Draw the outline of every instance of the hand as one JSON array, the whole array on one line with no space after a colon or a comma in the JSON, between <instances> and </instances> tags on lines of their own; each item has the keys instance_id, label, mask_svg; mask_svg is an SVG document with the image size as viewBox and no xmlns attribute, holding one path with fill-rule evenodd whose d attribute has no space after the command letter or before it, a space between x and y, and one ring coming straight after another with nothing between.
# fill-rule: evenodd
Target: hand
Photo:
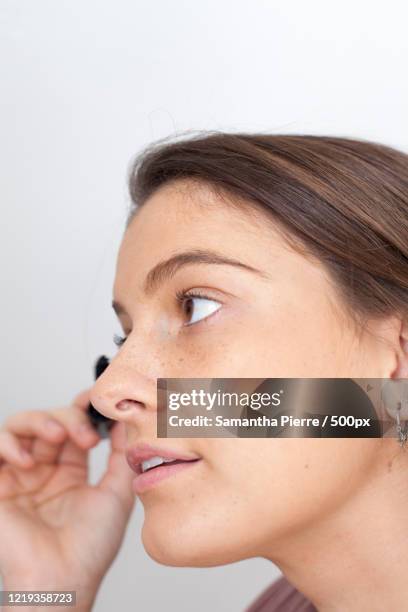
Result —
<instances>
[{"instance_id":1,"label":"hand","mask_svg":"<svg viewBox=\"0 0 408 612\"><path fill-rule=\"evenodd\" d=\"M130 485L134 476L125 459L126 436L123 423L116 422L110 432L111 449L107 469L96 485L88 484L88 451L102 439L90 424L86 412L91 391L85 390L75 398L70 406L48 410L33 410L19 412L8 418L0 429L0 571L4 580L4 590L77 590L78 610L81 605L78 593L91 602L103 577L119 550L136 497ZM91 609L89 604L82 609Z\"/></svg>"}]
</instances>

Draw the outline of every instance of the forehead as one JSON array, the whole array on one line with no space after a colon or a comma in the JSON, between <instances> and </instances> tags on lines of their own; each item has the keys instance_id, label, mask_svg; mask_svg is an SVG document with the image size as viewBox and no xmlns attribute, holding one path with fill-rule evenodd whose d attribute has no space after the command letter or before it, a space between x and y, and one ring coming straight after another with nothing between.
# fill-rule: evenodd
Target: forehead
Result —
<instances>
[{"instance_id":1,"label":"forehead","mask_svg":"<svg viewBox=\"0 0 408 612\"><path fill-rule=\"evenodd\" d=\"M152 266L176 253L191 249L207 249L214 250L242 261L257 268L268 269L273 261L278 265L282 257L300 258L298 254L291 249L271 217L249 202L241 202L231 197L216 194L210 187L204 184L185 179L166 184L157 190L136 213L125 233L118 254L115 283L115 293L127 288L132 284L142 281Z\"/></svg>"},{"instance_id":2,"label":"forehead","mask_svg":"<svg viewBox=\"0 0 408 612\"><path fill-rule=\"evenodd\" d=\"M206 184L184 179L166 184L155 192L137 212L128 229L123 244L124 249L130 248L135 236L152 246L159 235L166 240L166 245L181 243L190 246L197 240L211 241L211 236L214 231L216 240L221 235L225 236L227 226L230 232L240 233L250 238L251 232L260 235L266 223L265 215L261 216L250 203L241 203L231 197L218 195Z\"/></svg>"}]
</instances>

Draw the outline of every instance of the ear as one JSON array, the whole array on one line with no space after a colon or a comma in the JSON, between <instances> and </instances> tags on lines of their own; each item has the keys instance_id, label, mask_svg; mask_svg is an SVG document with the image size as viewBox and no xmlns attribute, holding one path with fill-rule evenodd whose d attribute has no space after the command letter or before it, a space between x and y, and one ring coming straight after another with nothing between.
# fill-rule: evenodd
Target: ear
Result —
<instances>
[{"instance_id":1,"label":"ear","mask_svg":"<svg viewBox=\"0 0 408 612\"><path fill-rule=\"evenodd\" d=\"M400 349L398 352L398 365L396 369L393 374L393 378L408 378L408 319L401 322L401 327L399 341L400 339Z\"/></svg>"}]
</instances>

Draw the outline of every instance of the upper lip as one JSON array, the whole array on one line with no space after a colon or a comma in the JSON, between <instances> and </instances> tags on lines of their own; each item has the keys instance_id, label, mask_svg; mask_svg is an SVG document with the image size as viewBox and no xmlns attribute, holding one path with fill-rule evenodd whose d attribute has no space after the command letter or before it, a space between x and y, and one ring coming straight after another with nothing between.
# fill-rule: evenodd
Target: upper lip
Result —
<instances>
[{"instance_id":1,"label":"upper lip","mask_svg":"<svg viewBox=\"0 0 408 612\"><path fill-rule=\"evenodd\" d=\"M147 443L138 443L140 444L126 450L126 459L130 468L138 474L142 473L141 464L144 461L156 456L162 457L166 459L180 460L189 461L200 458L198 455L190 453L185 453L180 451L167 449L151 445Z\"/></svg>"}]
</instances>

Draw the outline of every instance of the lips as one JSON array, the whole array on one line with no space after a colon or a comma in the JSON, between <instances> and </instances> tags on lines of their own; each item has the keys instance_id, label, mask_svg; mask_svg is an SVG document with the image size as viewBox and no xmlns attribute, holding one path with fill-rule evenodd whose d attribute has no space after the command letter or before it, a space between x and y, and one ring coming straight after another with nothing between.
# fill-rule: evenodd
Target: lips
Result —
<instances>
[{"instance_id":1,"label":"lips","mask_svg":"<svg viewBox=\"0 0 408 612\"><path fill-rule=\"evenodd\" d=\"M145 443L139 443L139 444L131 448L126 451L126 459L130 468L138 475L143 475L149 473L147 472L162 470L181 465L188 462L193 462L202 458L197 455L190 453L185 453L156 446ZM157 467L153 467L143 473L142 470L142 462L153 459L155 457L161 457L167 461L164 463ZM177 461L176 464L166 462L168 461Z\"/></svg>"},{"instance_id":2,"label":"lips","mask_svg":"<svg viewBox=\"0 0 408 612\"><path fill-rule=\"evenodd\" d=\"M138 445L126 451L126 458L130 468L137 474L132 483L132 488L136 494L140 494L154 487L163 480L187 470L191 469L201 463L202 458L195 454L181 452L151 445L146 443L139 443ZM167 461L165 462L150 468L143 472L141 463L150 460L150 466L154 465L157 461L158 456ZM149 463L145 463L146 467ZM173 462L167 462L168 460Z\"/></svg>"}]
</instances>

